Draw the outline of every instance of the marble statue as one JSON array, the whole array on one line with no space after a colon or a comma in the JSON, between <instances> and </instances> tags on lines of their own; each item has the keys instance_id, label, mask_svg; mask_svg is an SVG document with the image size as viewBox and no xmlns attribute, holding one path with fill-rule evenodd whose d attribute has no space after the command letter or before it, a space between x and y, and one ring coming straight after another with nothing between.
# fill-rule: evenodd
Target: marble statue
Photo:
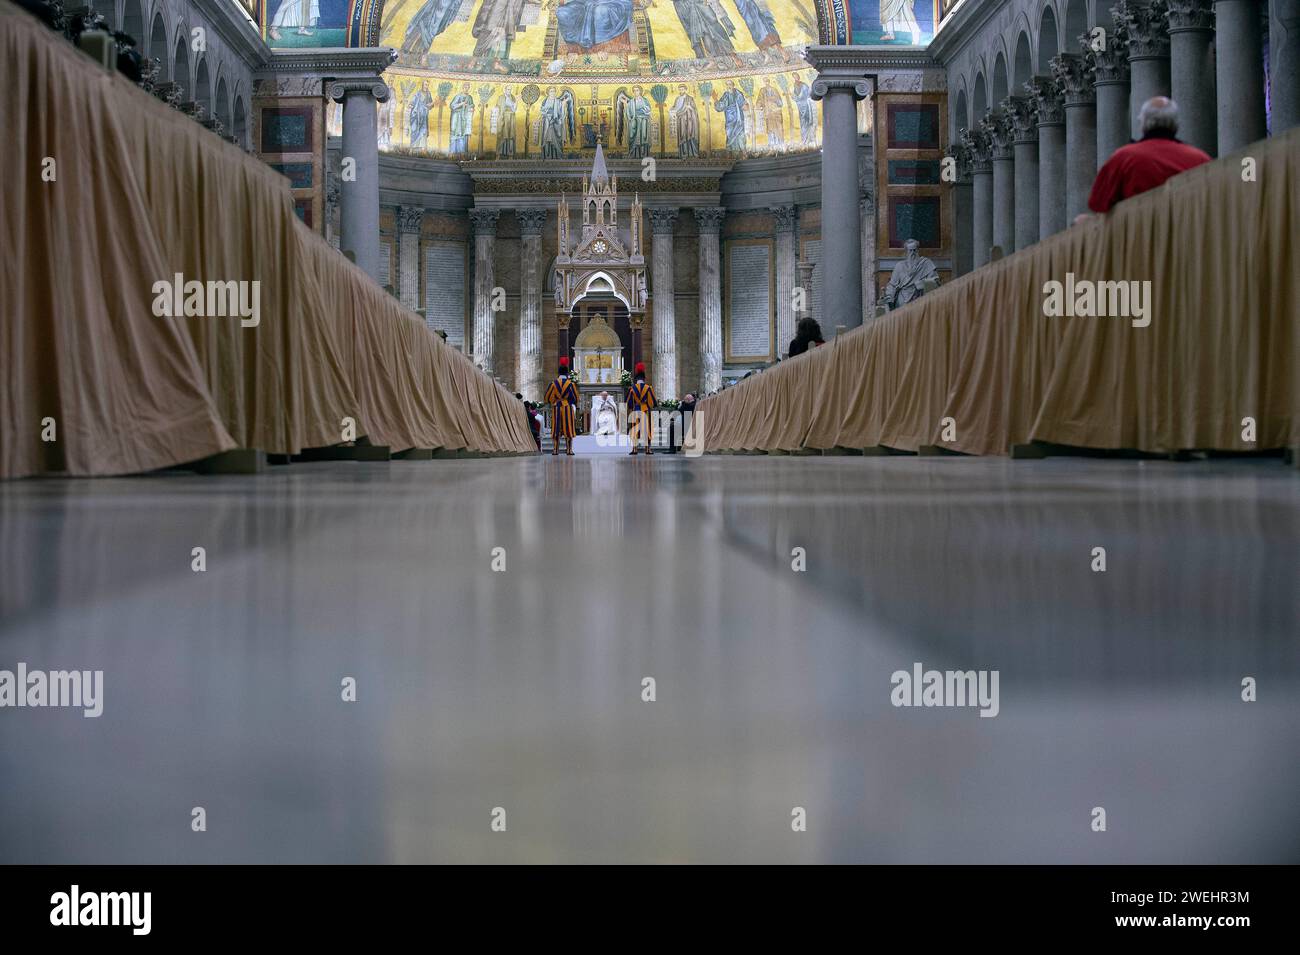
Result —
<instances>
[{"instance_id":1,"label":"marble statue","mask_svg":"<svg viewBox=\"0 0 1300 955\"><path fill-rule=\"evenodd\" d=\"M880 304L891 310L905 305L937 286L939 282L939 276L932 260L918 254L919 242L914 239L908 239L904 244L906 258L895 265L890 280L880 298Z\"/></svg>"},{"instance_id":2,"label":"marble statue","mask_svg":"<svg viewBox=\"0 0 1300 955\"><path fill-rule=\"evenodd\" d=\"M608 392L602 392L593 398L591 408L591 434L596 435L612 435L617 434L617 416L615 402Z\"/></svg>"}]
</instances>

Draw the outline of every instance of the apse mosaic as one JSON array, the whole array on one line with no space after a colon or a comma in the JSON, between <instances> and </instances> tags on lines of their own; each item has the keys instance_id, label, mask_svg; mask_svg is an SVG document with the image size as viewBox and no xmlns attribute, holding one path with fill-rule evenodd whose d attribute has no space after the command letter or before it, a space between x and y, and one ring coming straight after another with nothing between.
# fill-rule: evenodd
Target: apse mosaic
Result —
<instances>
[{"instance_id":1,"label":"apse mosaic","mask_svg":"<svg viewBox=\"0 0 1300 955\"><path fill-rule=\"evenodd\" d=\"M382 13L379 43L399 51L398 61L385 76L394 95L380 110L380 146L388 150L483 158L557 158L591 151L599 140L611 154L639 158L651 155L684 158L784 152L816 148L820 142L820 111L810 93L814 74L803 58L803 50L818 39L815 0L389 0Z\"/></svg>"}]
</instances>

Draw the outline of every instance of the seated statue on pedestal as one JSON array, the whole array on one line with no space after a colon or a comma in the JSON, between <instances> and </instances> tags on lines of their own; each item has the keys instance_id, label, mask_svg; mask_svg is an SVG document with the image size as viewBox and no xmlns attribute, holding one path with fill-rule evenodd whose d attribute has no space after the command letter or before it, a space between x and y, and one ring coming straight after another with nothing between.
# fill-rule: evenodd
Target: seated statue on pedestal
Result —
<instances>
[{"instance_id":1,"label":"seated statue on pedestal","mask_svg":"<svg viewBox=\"0 0 1300 955\"><path fill-rule=\"evenodd\" d=\"M931 259L918 255L919 243L916 239L908 239L904 244L906 258L895 265L889 282L881 295L878 305L884 306L887 311L904 306L939 285L939 276Z\"/></svg>"}]
</instances>

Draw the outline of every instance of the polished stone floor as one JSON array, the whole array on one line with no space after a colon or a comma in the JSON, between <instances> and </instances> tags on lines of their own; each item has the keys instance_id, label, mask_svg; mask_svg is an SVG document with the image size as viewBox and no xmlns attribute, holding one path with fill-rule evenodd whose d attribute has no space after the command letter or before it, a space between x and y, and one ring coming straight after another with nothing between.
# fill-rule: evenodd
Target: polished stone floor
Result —
<instances>
[{"instance_id":1,"label":"polished stone floor","mask_svg":"<svg viewBox=\"0 0 1300 955\"><path fill-rule=\"evenodd\" d=\"M1013 461L935 458L660 457L297 464L249 478L173 473L134 479L21 481L0 485L0 668L104 670L104 714L95 720L68 709L0 708L0 862L297 861L1300 862L1300 475L1278 462ZM999 671L999 715L983 719L974 707L893 707L891 673L923 668ZM206 810L207 832L191 831L192 808ZM1244 678L1257 680L1257 702L1241 701ZM791 831L794 806L806 810L807 831ZM192 571L192 548L206 549L206 572ZM1095 547L1106 548L1106 572L1092 571ZM341 699L344 679L356 680L356 702ZM1094 808L1105 809L1106 831L1093 832ZM642 701L644 679L654 679L655 701Z\"/></svg>"}]
</instances>

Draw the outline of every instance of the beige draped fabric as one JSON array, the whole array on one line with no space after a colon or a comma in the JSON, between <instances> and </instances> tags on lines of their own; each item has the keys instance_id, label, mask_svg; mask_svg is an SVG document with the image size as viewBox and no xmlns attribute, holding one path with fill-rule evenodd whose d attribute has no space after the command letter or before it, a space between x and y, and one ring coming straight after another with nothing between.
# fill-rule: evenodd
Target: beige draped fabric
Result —
<instances>
[{"instance_id":1,"label":"beige draped fabric","mask_svg":"<svg viewBox=\"0 0 1300 955\"><path fill-rule=\"evenodd\" d=\"M346 417L374 444L503 452L535 451L522 404L440 339L298 220L284 177L94 62L16 7L0 7L0 53L9 86L0 104L7 174L0 214L0 369L0 478L64 471L82 475L131 473L195 460L237 446L284 454L341 442ZM260 322L243 328L238 317L156 317L154 283L179 275L186 281L258 282Z\"/></svg>"},{"instance_id":2,"label":"beige draped fabric","mask_svg":"<svg viewBox=\"0 0 1300 955\"><path fill-rule=\"evenodd\" d=\"M1258 450L1300 445L1300 298L1300 128L1174 178L1162 187L1123 203L1109 215L1069 229L949 284L900 309L703 401L699 406L706 450L775 450L886 447L909 451L931 444L971 454L1007 454L1013 445L1037 441L1097 449L1130 449L1160 453L1189 449ZM1048 317L1044 311L1046 282L1067 282L1067 272L1078 282L1150 282L1150 325L1136 328L1129 317ZM1256 442L1242 439L1245 417L1256 421ZM943 441L946 418L956 435Z\"/></svg>"}]
</instances>

